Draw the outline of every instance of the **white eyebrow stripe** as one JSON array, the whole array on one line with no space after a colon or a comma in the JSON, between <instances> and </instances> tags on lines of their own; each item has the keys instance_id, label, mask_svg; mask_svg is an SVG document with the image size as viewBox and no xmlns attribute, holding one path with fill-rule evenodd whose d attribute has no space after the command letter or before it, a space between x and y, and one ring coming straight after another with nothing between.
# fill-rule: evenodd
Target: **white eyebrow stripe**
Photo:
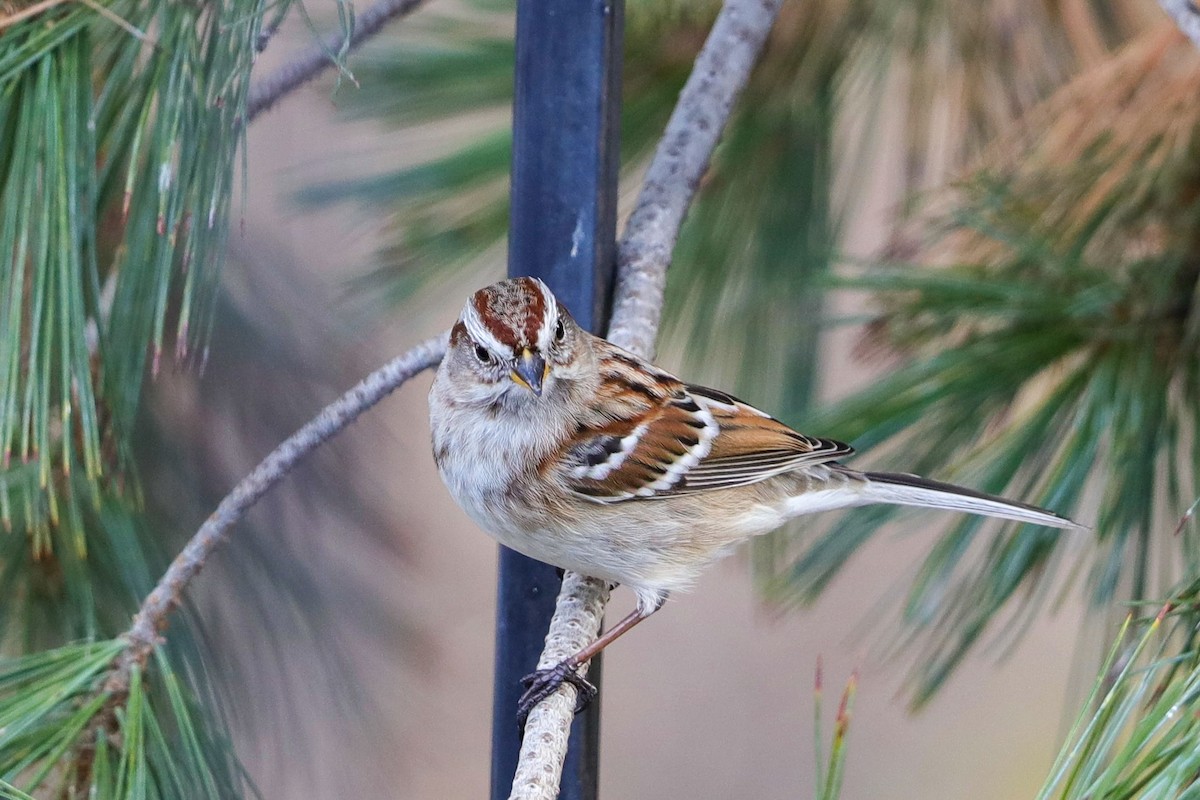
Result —
<instances>
[{"instance_id":1,"label":"white eyebrow stripe","mask_svg":"<svg viewBox=\"0 0 1200 800\"><path fill-rule=\"evenodd\" d=\"M498 355L513 358L511 348L505 345L490 332L483 323L477 310L472 301L468 300L463 310L461 317L469 335L473 341L485 347Z\"/></svg>"},{"instance_id":2,"label":"white eyebrow stripe","mask_svg":"<svg viewBox=\"0 0 1200 800\"><path fill-rule=\"evenodd\" d=\"M535 283L542 295L545 312L538 334L537 341L538 348L544 353L551 346L553 334L559 317L559 312L557 300L549 288L541 279L535 278Z\"/></svg>"}]
</instances>

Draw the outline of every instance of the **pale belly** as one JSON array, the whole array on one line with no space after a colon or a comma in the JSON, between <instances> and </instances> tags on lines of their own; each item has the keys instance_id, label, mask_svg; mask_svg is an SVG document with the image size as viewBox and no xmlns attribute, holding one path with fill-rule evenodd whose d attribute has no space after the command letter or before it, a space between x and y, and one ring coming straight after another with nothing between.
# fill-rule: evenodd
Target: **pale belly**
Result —
<instances>
[{"instance_id":1,"label":"pale belly","mask_svg":"<svg viewBox=\"0 0 1200 800\"><path fill-rule=\"evenodd\" d=\"M583 501L553 510L514 500L501 484L487 485L476 480L469 484L457 479L449 462L442 476L455 499L477 525L505 546L551 565L626 586L637 593L640 606L653 607L669 593L688 589L703 570L744 539L779 526L781 519L777 510L766 504L743 502L714 517L709 506L700 507L692 497L663 500L634 500L608 505Z\"/></svg>"}]
</instances>

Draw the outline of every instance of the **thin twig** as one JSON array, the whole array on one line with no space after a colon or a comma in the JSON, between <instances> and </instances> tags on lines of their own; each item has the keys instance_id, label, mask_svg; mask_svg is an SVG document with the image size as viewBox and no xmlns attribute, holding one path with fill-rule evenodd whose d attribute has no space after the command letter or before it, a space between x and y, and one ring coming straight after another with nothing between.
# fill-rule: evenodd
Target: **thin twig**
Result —
<instances>
[{"instance_id":1,"label":"thin twig","mask_svg":"<svg viewBox=\"0 0 1200 800\"><path fill-rule=\"evenodd\" d=\"M1200 48L1200 9L1196 4L1195 0L1159 0L1160 5L1168 15L1172 17L1180 29L1192 42L1196 47Z\"/></svg>"},{"instance_id":2,"label":"thin twig","mask_svg":"<svg viewBox=\"0 0 1200 800\"><path fill-rule=\"evenodd\" d=\"M150 37L143 31L110 9L107 8L94 0L78 0L83 4L100 15L104 17L136 38L144 43L150 44L154 44Z\"/></svg>"},{"instance_id":3,"label":"thin twig","mask_svg":"<svg viewBox=\"0 0 1200 800\"><path fill-rule=\"evenodd\" d=\"M234 523L241 519L250 507L286 475L307 454L345 428L360 415L415 375L438 364L445 352L448 332L422 343L375 371L327 407L274 450L224 498L171 564L151 593L146 597L124 637L127 644L104 688L119 696L127 690L131 671L134 665L144 666L155 647L173 609L178 606L183 592Z\"/></svg>"},{"instance_id":4,"label":"thin twig","mask_svg":"<svg viewBox=\"0 0 1200 800\"><path fill-rule=\"evenodd\" d=\"M608 339L647 358L652 355L661 313L666 271L683 221L735 101L745 86L783 0L727 0L695 63L648 170L639 198L618 247L618 283ZM534 710L528 718L510 800L550 800L557 798L574 704L574 687L567 683ZM609 590L603 583L567 573L538 667L549 668L592 641L598 633Z\"/></svg>"},{"instance_id":5,"label":"thin twig","mask_svg":"<svg viewBox=\"0 0 1200 800\"><path fill-rule=\"evenodd\" d=\"M12 14L4 16L0 16L0 30L1 30L25 19L35 16L40 13L68 1L69 0L41 0L41 1Z\"/></svg>"},{"instance_id":6,"label":"thin twig","mask_svg":"<svg viewBox=\"0 0 1200 800\"><path fill-rule=\"evenodd\" d=\"M354 27L347 44L344 34L338 33L330 34L297 58L251 86L247 101L246 122L250 122L262 112L270 108L285 95L315 78L336 63L330 54L339 52L345 47L347 52L356 48L381 30L386 23L394 18L407 15L422 5L426 0L380 0L355 18Z\"/></svg>"}]
</instances>

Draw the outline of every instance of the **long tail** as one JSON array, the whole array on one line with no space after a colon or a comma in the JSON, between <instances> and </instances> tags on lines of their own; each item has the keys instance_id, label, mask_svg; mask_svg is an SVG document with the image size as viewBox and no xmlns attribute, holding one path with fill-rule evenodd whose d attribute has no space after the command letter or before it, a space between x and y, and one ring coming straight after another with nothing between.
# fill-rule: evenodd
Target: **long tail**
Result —
<instances>
[{"instance_id":1,"label":"long tail","mask_svg":"<svg viewBox=\"0 0 1200 800\"><path fill-rule=\"evenodd\" d=\"M1066 518L1037 507L1008 500L954 485L907 474L863 472L868 484L863 493L864 501L942 509L977 514L1066 529L1087 527Z\"/></svg>"}]
</instances>

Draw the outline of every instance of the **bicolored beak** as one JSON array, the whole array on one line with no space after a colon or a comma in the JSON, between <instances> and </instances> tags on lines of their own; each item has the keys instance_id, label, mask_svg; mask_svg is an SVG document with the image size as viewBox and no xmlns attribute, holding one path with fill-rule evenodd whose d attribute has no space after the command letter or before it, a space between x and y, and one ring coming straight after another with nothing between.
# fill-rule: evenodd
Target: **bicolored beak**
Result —
<instances>
[{"instance_id":1,"label":"bicolored beak","mask_svg":"<svg viewBox=\"0 0 1200 800\"><path fill-rule=\"evenodd\" d=\"M528 389L537 397L541 396L544 382L549 372L549 366L541 356L526 348L522 352L521 356L511 374L514 381Z\"/></svg>"}]
</instances>

